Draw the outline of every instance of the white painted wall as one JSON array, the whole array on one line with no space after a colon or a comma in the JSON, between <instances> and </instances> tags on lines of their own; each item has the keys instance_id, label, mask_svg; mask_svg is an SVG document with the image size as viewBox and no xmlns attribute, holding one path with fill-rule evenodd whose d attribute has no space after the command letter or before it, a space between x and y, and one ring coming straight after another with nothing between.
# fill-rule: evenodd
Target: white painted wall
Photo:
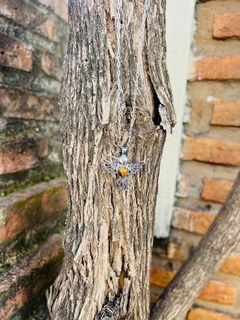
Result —
<instances>
[{"instance_id":1,"label":"white painted wall","mask_svg":"<svg viewBox=\"0 0 240 320\"><path fill-rule=\"evenodd\" d=\"M167 0L167 11L166 15L167 29L167 61L174 99L174 105L177 116L177 124L173 131L173 135L169 134L165 145L161 165L161 169L159 183L159 189L156 212L155 236L159 238L168 237L170 228L173 210L175 192L178 173L180 152L181 152L181 144L183 128L183 123L184 109L186 101L186 93L187 79L190 55L190 50L194 28L194 23L195 1L191 0L183 0L179 1L173 0Z\"/></svg>"}]
</instances>

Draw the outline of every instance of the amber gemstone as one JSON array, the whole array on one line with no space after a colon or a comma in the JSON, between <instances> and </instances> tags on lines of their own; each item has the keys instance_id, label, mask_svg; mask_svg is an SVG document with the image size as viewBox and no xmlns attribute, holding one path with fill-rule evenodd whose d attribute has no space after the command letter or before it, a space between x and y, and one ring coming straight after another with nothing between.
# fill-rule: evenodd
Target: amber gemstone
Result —
<instances>
[{"instance_id":1,"label":"amber gemstone","mask_svg":"<svg viewBox=\"0 0 240 320\"><path fill-rule=\"evenodd\" d=\"M122 178L126 176L128 173L128 169L125 167L119 167L118 170L119 177L120 175Z\"/></svg>"}]
</instances>

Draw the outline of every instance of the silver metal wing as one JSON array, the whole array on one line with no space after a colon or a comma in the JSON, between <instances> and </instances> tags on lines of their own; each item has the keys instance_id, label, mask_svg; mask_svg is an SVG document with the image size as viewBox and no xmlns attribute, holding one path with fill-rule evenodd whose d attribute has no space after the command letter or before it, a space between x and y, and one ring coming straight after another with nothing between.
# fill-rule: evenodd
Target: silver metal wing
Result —
<instances>
[{"instance_id":1,"label":"silver metal wing","mask_svg":"<svg viewBox=\"0 0 240 320\"><path fill-rule=\"evenodd\" d=\"M140 171L140 170L143 166L145 163L144 161L140 161L139 163L132 164L128 164L127 167L129 171L129 174L135 174Z\"/></svg>"},{"instance_id":2,"label":"silver metal wing","mask_svg":"<svg viewBox=\"0 0 240 320\"><path fill-rule=\"evenodd\" d=\"M130 185L130 181L128 177L126 175L124 178L120 177L116 180L118 186L124 190L126 191L129 190Z\"/></svg>"},{"instance_id":3,"label":"silver metal wing","mask_svg":"<svg viewBox=\"0 0 240 320\"><path fill-rule=\"evenodd\" d=\"M118 163L114 163L109 161L105 159L101 159L101 163L102 162L105 169L110 173L117 174L117 171Z\"/></svg>"}]
</instances>

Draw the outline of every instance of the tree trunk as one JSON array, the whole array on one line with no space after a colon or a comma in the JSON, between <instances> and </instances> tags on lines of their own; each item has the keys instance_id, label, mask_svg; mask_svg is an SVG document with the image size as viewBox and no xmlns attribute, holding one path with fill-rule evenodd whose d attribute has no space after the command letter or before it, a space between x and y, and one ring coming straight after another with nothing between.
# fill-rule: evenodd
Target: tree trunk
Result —
<instances>
[{"instance_id":1,"label":"tree trunk","mask_svg":"<svg viewBox=\"0 0 240 320\"><path fill-rule=\"evenodd\" d=\"M203 237L188 259L183 265L173 280L165 290L157 302L150 319L153 320L184 320L189 309L202 290L206 285L211 277L215 274L236 245L240 239L240 171L232 189L226 201L220 210L216 218L206 234Z\"/></svg>"},{"instance_id":2,"label":"tree trunk","mask_svg":"<svg viewBox=\"0 0 240 320\"><path fill-rule=\"evenodd\" d=\"M115 29L116 1L69 0L69 40L67 53L64 64L60 98L61 112L61 129L63 148L63 157L69 200L68 217L63 246L65 254L62 270L48 293L48 305L52 319L60 320L125 319L146 320L149 315L149 272L160 161L166 134L164 128L173 127L175 123L175 117L172 105L172 96L165 61L166 55L165 32L165 10L166 0L155 1L149 0L136 109L133 131L134 136L128 154L129 161L133 163L143 160L147 163L144 168L132 178L130 191L123 191L117 186L115 175L106 173L101 164L101 160L107 154L119 156L117 129L116 68L115 50L116 46ZM123 143L127 140L133 94L136 65L143 10L143 3L138 0L123 0L121 12L121 60L123 115Z\"/></svg>"}]
</instances>

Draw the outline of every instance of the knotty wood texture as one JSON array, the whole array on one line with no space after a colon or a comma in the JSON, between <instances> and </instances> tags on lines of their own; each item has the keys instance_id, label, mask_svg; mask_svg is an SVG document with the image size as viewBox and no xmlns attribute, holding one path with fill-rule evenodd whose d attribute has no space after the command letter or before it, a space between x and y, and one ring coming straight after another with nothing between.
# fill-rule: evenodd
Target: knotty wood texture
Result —
<instances>
[{"instance_id":1,"label":"knotty wood texture","mask_svg":"<svg viewBox=\"0 0 240 320\"><path fill-rule=\"evenodd\" d=\"M160 161L166 134L160 125L159 106L165 107L167 120L171 128L175 123L175 116L172 105L172 97L166 65L165 22L165 0L157 1L149 0L145 39L140 73L135 120L133 131L134 137L128 153L129 161L133 163L143 160L147 163L138 175L133 177L130 191L126 192L117 187L115 176L105 172L101 165L101 158L108 154L118 156L120 151L117 145L117 118L115 60L116 39L114 23L116 11L116 1L70 0L69 5L69 43L64 65L61 87L61 129L64 165L66 176L69 201L68 214L64 244L65 257L62 270L48 293L48 304L52 319L59 320L125 319L145 320L149 316L149 272ZM143 3L137 0L133 1L123 0L121 14L122 23L121 36L122 49L121 54L122 92L123 110L123 140L126 141L129 127L129 117L133 96L136 61L143 10Z\"/></svg>"}]
</instances>

